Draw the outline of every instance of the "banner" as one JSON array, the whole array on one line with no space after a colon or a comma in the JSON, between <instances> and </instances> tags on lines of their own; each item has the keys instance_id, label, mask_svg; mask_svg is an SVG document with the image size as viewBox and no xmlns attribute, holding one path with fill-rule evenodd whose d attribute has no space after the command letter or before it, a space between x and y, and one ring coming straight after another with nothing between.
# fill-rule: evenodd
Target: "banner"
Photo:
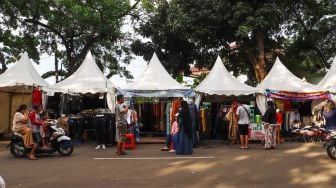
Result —
<instances>
[{"instance_id":1,"label":"banner","mask_svg":"<svg viewBox=\"0 0 336 188\"><path fill-rule=\"evenodd\" d=\"M324 99L330 99L331 97L331 95L329 93L325 92L317 92L303 93L299 93L280 91L270 90L266 90L267 96L269 98L283 99L292 100L305 100Z\"/></svg>"},{"instance_id":2,"label":"banner","mask_svg":"<svg viewBox=\"0 0 336 188\"><path fill-rule=\"evenodd\" d=\"M247 136L249 136L249 140L264 140L265 136L264 127L261 123L251 123L249 126L249 133L248 131L249 135Z\"/></svg>"}]
</instances>

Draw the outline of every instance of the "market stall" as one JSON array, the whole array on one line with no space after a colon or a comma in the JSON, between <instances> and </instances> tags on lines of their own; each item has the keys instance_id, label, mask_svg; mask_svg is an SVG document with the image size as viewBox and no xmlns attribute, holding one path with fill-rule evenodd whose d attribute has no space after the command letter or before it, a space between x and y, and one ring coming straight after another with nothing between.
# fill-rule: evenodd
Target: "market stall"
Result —
<instances>
[{"instance_id":1,"label":"market stall","mask_svg":"<svg viewBox=\"0 0 336 188\"><path fill-rule=\"evenodd\" d=\"M266 96L257 96L257 104L263 115L266 109L266 100L273 100L276 106L282 113L284 118L284 122L282 126L282 130L287 132L294 129L297 129L312 125L312 107L320 101L322 100L329 99L330 95L325 88L315 85L309 83L297 77L286 68L281 62L279 58L277 58L272 68L268 74L265 78L257 87L258 88L265 90Z\"/></svg>"},{"instance_id":2,"label":"market stall","mask_svg":"<svg viewBox=\"0 0 336 188\"><path fill-rule=\"evenodd\" d=\"M233 101L237 101L241 103L250 104L250 109L252 110L251 117L251 123L254 123L255 117L255 113L253 113L257 110L255 107L255 94L261 94L263 93L262 89L252 87L242 83L232 76L225 67L219 55L213 67L208 75L195 89L197 93L196 98L196 103L200 108L201 135L208 135L204 138L224 139L223 138L223 135L219 138L217 132L226 127L225 130L228 129L228 125L218 125L218 118L224 118L229 111ZM226 133L224 137L228 137Z\"/></svg>"},{"instance_id":3,"label":"market stall","mask_svg":"<svg viewBox=\"0 0 336 188\"><path fill-rule=\"evenodd\" d=\"M88 53L83 62L76 72L64 80L51 86L52 91L56 93L60 97L49 97L53 100L59 101L58 114L66 114L70 119L70 126L76 131L72 134L82 135L87 131L94 131L102 129L109 135L105 135L108 139L107 143L111 143L114 126L113 114L115 109L115 88L111 81L106 78L97 65L90 51Z\"/></svg>"},{"instance_id":4,"label":"market stall","mask_svg":"<svg viewBox=\"0 0 336 188\"><path fill-rule=\"evenodd\" d=\"M120 93L129 98L134 98L129 101L134 101L135 108L138 112L140 124L144 125L140 128L142 132L155 133L163 133L164 130L166 130L166 125L170 120L169 107L174 99L178 97L193 97L194 93L191 89L183 86L173 79L166 70L163 66L155 53L154 53L147 67L140 77L135 82L128 85L126 87L124 90L119 90Z\"/></svg>"},{"instance_id":5,"label":"market stall","mask_svg":"<svg viewBox=\"0 0 336 188\"><path fill-rule=\"evenodd\" d=\"M32 97L33 91L39 87L44 91L48 90L48 83L44 80L40 76L32 64L29 58L27 53L22 53L24 54L20 54L21 57L15 64L2 74L0 76L0 111L1 115L0 122L0 134L5 133L11 132L12 121L15 111L20 104L26 104L31 107L32 103ZM45 98L44 96L45 92L42 92L42 103L45 104Z\"/></svg>"}]
</instances>

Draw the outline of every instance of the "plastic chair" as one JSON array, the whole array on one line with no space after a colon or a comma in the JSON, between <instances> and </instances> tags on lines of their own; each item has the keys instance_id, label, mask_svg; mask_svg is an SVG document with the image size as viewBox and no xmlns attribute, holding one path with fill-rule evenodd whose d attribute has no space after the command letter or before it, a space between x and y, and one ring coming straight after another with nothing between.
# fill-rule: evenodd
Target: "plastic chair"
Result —
<instances>
[{"instance_id":1,"label":"plastic chair","mask_svg":"<svg viewBox=\"0 0 336 188\"><path fill-rule=\"evenodd\" d=\"M124 144L124 149L133 149L131 150L135 149L135 145L134 134L126 134L126 140Z\"/></svg>"}]
</instances>

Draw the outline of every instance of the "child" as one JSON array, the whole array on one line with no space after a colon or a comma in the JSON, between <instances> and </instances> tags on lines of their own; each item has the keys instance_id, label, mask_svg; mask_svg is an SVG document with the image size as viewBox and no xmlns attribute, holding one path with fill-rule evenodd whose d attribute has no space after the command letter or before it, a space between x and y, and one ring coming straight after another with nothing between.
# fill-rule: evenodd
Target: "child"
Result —
<instances>
[{"instance_id":1,"label":"child","mask_svg":"<svg viewBox=\"0 0 336 188\"><path fill-rule=\"evenodd\" d=\"M40 125L40 134L42 138L43 148L45 149L49 149L48 144L49 146L48 139L49 135L48 128L47 124L50 119L49 112L45 111L44 110L41 114L42 119L43 123L41 127Z\"/></svg>"},{"instance_id":2,"label":"child","mask_svg":"<svg viewBox=\"0 0 336 188\"><path fill-rule=\"evenodd\" d=\"M178 119L178 117L179 113L176 113L175 116L175 120L172 124L171 134L172 140L172 149L168 152L175 152L175 147L177 140L177 134L179 130L177 121Z\"/></svg>"}]
</instances>

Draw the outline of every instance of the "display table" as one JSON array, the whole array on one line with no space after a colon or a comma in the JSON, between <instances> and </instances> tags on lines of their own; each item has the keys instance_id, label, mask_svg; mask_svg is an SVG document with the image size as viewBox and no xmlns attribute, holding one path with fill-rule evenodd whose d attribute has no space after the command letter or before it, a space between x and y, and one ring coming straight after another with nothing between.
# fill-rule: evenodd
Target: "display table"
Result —
<instances>
[{"instance_id":1,"label":"display table","mask_svg":"<svg viewBox=\"0 0 336 188\"><path fill-rule=\"evenodd\" d=\"M262 123L250 123L249 128L248 137L249 135L249 140L264 140L265 136L264 125L263 127Z\"/></svg>"}]
</instances>

